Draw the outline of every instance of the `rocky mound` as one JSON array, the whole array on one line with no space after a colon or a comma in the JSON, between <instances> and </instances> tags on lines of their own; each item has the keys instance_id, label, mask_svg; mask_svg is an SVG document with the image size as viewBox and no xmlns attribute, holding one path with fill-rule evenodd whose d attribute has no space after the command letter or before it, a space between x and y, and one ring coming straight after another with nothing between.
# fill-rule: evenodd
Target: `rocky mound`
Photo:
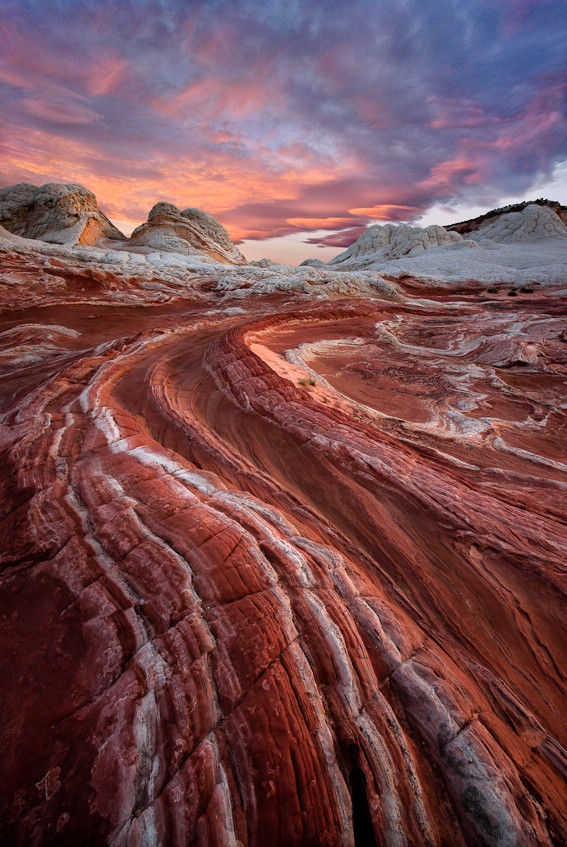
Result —
<instances>
[{"instance_id":1,"label":"rocky mound","mask_svg":"<svg viewBox=\"0 0 567 847\"><path fill-rule=\"evenodd\" d=\"M313 258L308 258L300 263L299 267L324 267L326 263L319 259Z\"/></svg>"},{"instance_id":2,"label":"rocky mound","mask_svg":"<svg viewBox=\"0 0 567 847\"><path fill-rule=\"evenodd\" d=\"M274 267L280 267L279 263L275 262L275 261L268 258L262 258L262 259L250 262L251 266L263 268Z\"/></svg>"},{"instance_id":3,"label":"rocky mound","mask_svg":"<svg viewBox=\"0 0 567 847\"><path fill-rule=\"evenodd\" d=\"M431 249L451 245L464 239L460 234L453 232L448 232L442 226L433 225L426 228L412 227L407 224L395 225L372 225L346 250L331 260L328 265L341 265L346 264L359 267L405 257L411 257L420 255Z\"/></svg>"},{"instance_id":4,"label":"rocky mound","mask_svg":"<svg viewBox=\"0 0 567 847\"><path fill-rule=\"evenodd\" d=\"M506 214L514 212L521 212L529 206L534 205L551 210L567 226L567 207L555 201L551 201L543 198L540 198L534 201L523 201L523 202L493 209L477 217L446 226L446 230L457 232L464 235L475 232L480 228L500 217Z\"/></svg>"},{"instance_id":5,"label":"rocky mound","mask_svg":"<svg viewBox=\"0 0 567 847\"><path fill-rule=\"evenodd\" d=\"M567 227L559 215L549 207L536 204L530 204L519 211L509 212L483 222L471 235L477 240L482 241L487 239L499 243L513 243L539 241L550 238L567 238ZM468 233L465 237L471 237Z\"/></svg>"},{"instance_id":6,"label":"rocky mound","mask_svg":"<svg viewBox=\"0 0 567 847\"><path fill-rule=\"evenodd\" d=\"M48 183L38 187L28 182L0 188L0 225L11 233L16 235L58 244L75 245L93 245L101 238L124 240L125 236L118 230L98 207L95 194L79 184Z\"/></svg>"},{"instance_id":7,"label":"rocky mound","mask_svg":"<svg viewBox=\"0 0 567 847\"><path fill-rule=\"evenodd\" d=\"M157 202L150 211L146 222L134 230L129 243L137 247L150 247L156 250L168 252L205 254L215 261L234 264L246 264L246 259L236 247L225 229L214 216L196 208L179 209L171 203Z\"/></svg>"}]
</instances>

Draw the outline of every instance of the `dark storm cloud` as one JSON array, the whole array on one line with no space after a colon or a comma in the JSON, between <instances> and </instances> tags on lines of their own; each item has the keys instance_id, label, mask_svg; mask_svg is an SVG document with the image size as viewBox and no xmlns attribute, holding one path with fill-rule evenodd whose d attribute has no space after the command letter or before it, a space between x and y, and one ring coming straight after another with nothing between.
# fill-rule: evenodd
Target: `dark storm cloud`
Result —
<instances>
[{"instance_id":1,"label":"dark storm cloud","mask_svg":"<svg viewBox=\"0 0 567 847\"><path fill-rule=\"evenodd\" d=\"M215 0L119 2L82 0L49 2L6 0L1 23L0 94L5 134L3 175L7 180L78 179L91 184L116 215L141 214L160 196L183 205L202 205L219 215L236 237L261 238L301 231L339 232L313 241L336 245L373 219L411 219L436 202L491 203L506 195L521 193L566 155L566 57L567 14L563 2L426 0L353 0L349 3Z\"/></svg>"}]
</instances>

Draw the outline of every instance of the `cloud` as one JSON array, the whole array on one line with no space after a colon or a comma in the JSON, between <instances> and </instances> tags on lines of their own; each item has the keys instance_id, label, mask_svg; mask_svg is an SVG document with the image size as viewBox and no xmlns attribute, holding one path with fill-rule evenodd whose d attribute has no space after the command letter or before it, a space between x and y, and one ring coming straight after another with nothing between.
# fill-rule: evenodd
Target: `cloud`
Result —
<instances>
[{"instance_id":1,"label":"cloud","mask_svg":"<svg viewBox=\"0 0 567 847\"><path fill-rule=\"evenodd\" d=\"M22 106L29 115L37 117L49 123L72 124L91 124L100 116L92 110L70 99L43 98L37 97L24 97L21 101Z\"/></svg>"},{"instance_id":2,"label":"cloud","mask_svg":"<svg viewBox=\"0 0 567 847\"><path fill-rule=\"evenodd\" d=\"M365 226L361 226L348 229L325 236L321 237L313 237L307 238L305 243L317 245L321 247L332 247L345 248L349 246L361 236L365 230Z\"/></svg>"},{"instance_id":3,"label":"cloud","mask_svg":"<svg viewBox=\"0 0 567 847\"><path fill-rule=\"evenodd\" d=\"M407 220L408 214L415 214L417 210L415 206L410 206L385 204L370 207L350 209L349 214L353 215L364 216L376 220Z\"/></svg>"},{"instance_id":4,"label":"cloud","mask_svg":"<svg viewBox=\"0 0 567 847\"><path fill-rule=\"evenodd\" d=\"M262 239L314 232L308 243L339 246L374 220L413 220L436 203L497 204L500 198L528 190L567 156L565 37L567 25L561 2L525 0L471 0L467 4L446 0L384 0L379 4L350 0L347 15L338 0L313 0L308 5L274 0L125 0L118 4L102 0L59 0L46 4L6 0L0 25L0 100L3 118L2 178L8 181L80 180L94 189L103 205L119 218L139 222L156 199L203 207L219 217L236 239Z\"/></svg>"}]
</instances>

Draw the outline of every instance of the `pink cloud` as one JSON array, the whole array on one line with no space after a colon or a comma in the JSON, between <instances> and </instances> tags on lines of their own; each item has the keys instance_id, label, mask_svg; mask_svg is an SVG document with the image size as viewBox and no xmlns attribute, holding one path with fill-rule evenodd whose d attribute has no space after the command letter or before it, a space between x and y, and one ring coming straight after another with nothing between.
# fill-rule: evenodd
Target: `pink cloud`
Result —
<instances>
[{"instance_id":1,"label":"pink cloud","mask_svg":"<svg viewBox=\"0 0 567 847\"><path fill-rule=\"evenodd\" d=\"M70 98L66 99L31 97L27 97L22 100L22 106L31 114L55 123L67 124L89 124L98 119L99 115L93 110L74 101Z\"/></svg>"},{"instance_id":2,"label":"pink cloud","mask_svg":"<svg viewBox=\"0 0 567 847\"><path fill-rule=\"evenodd\" d=\"M323 237L313 237L306 239L306 243L316 245L320 247L331 247L344 248L348 247L362 235L366 228L365 226L361 226L348 229L341 232L337 232Z\"/></svg>"}]
</instances>

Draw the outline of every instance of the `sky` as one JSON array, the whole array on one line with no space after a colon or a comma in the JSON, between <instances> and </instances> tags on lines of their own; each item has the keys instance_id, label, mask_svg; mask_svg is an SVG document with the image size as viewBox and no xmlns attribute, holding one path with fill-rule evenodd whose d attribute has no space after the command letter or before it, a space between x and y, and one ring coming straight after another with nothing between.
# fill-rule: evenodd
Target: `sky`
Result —
<instances>
[{"instance_id":1,"label":"sky","mask_svg":"<svg viewBox=\"0 0 567 847\"><path fill-rule=\"evenodd\" d=\"M0 185L28 182L79 182L94 191L102 209L126 232L146 219L148 211L157 200L204 209L218 217L249 259L265 256L294 263L310 256L327 260L356 239L368 224L384 222L450 223L513 201L544 196L567 203L567 1L559 0L203 0L2 0L0 31Z\"/></svg>"}]
</instances>

